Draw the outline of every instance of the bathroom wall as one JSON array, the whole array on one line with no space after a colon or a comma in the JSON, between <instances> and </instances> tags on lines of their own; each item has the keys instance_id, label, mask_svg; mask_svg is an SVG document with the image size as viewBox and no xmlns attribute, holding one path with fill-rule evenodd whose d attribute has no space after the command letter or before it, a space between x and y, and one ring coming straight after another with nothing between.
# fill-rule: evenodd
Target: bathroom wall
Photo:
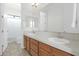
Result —
<instances>
[{"instance_id":1,"label":"bathroom wall","mask_svg":"<svg viewBox=\"0 0 79 59\"><path fill-rule=\"evenodd\" d=\"M64 4L56 3L51 3L47 6L46 6L45 10L46 8L45 12L47 15L47 19L48 21L47 26L47 30L51 32L51 31L54 32L64 32L64 24L63 20L64 10Z\"/></svg>"}]
</instances>

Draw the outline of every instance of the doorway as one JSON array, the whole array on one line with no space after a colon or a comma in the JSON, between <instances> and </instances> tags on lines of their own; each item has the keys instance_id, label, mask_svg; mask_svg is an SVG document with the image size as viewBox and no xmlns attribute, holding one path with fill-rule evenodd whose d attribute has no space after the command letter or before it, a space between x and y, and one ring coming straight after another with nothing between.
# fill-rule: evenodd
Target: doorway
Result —
<instances>
[{"instance_id":1,"label":"doorway","mask_svg":"<svg viewBox=\"0 0 79 59\"><path fill-rule=\"evenodd\" d=\"M8 43L15 42L16 42L21 45L22 45L22 41L23 37L22 33L22 29L21 24L22 26L21 21L21 4L19 3L5 3L4 6L5 4L4 9L4 14L6 22L7 28L7 32L8 36L7 34L8 38Z\"/></svg>"}]
</instances>

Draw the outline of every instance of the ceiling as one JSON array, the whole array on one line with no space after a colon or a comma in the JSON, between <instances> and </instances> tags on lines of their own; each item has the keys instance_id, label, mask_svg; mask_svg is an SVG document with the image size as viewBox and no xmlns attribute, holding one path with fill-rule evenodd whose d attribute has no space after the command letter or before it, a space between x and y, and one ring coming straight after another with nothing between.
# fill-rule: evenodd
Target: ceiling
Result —
<instances>
[{"instance_id":1,"label":"ceiling","mask_svg":"<svg viewBox=\"0 0 79 59\"><path fill-rule=\"evenodd\" d=\"M16 3L5 3L5 9L4 7L5 11L5 14L9 14L13 15L20 16L21 12L21 4ZM32 7L32 3L21 3L24 5L26 5L22 7L26 10L23 11L26 11L27 14L28 12L34 14L38 15L36 14L40 13L38 12L48 5L48 3L39 3L39 6L36 8Z\"/></svg>"},{"instance_id":2,"label":"ceiling","mask_svg":"<svg viewBox=\"0 0 79 59\"><path fill-rule=\"evenodd\" d=\"M5 14L8 14L13 15L20 16L21 12L21 5L17 3L5 3L5 8L4 6Z\"/></svg>"},{"instance_id":3,"label":"ceiling","mask_svg":"<svg viewBox=\"0 0 79 59\"><path fill-rule=\"evenodd\" d=\"M38 8L32 7L32 3L22 3L23 7L22 5L22 9L24 9L23 12L24 10L27 15L29 14L33 14L34 17L34 15L37 16L42 9L48 5L48 3L40 3L39 6L36 7Z\"/></svg>"}]
</instances>

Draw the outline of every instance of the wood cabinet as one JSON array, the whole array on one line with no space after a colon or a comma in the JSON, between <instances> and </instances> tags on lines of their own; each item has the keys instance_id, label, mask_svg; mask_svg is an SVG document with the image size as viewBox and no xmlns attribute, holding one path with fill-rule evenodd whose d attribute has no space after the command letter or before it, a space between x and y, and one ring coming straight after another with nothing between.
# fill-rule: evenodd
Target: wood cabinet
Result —
<instances>
[{"instance_id":1,"label":"wood cabinet","mask_svg":"<svg viewBox=\"0 0 79 59\"><path fill-rule=\"evenodd\" d=\"M30 49L30 54L33 56L38 56L38 53L36 52L34 51L36 50Z\"/></svg>"},{"instance_id":2,"label":"wood cabinet","mask_svg":"<svg viewBox=\"0 0 79 59\"><path fill-rule=\"evenodd\" d=\"M24 36L24 49L26 49L26 44L27 46L26 42L26 38L27 39L25 35Z\"/></svg>"},{"instance_id":3,"label":"wood cabinet","mask_svg":"<svg viewBox=\"0 0 79 59\"><path fill-rule=\"evenodd\" d=\"M27 37L26 44L26 48L29 53L30 50L30 39L31 38Z\"/></svg>"},{"instance_id":4,"label":"wood cabinet","mask_svg":"<svg viewBox=\"0 0 79 59\"><path fill-rule=\"evenodd\" d=\"M56 48L49 45L36 40L27 36L24 36L24 46L27 51L33 56L73 56L73 55L69 53Z\"/></svg>"},{"instance_id":5,"label":"wood cabinet","mask_svg":"<svg viewBox=\"0 0 79 59\"><path fill-rule=\"evenodd\" d=\"M50 56L51 50L50 51L50 46L49 46L46 44L40 42L39 45L39 56Z\"/></svg>"},{"instance_id":6,"label":"wood cabinet","mask_svg":"<svg viewBox=\"0 0 79 59\"><path fill-rule=\"evenodd\" d=\"M26 36L24 36L24 47L29 53L30 49L30 38Z\"/></svg>"},{"instance_id":7,"label":"wood cabinet","mask_svg":"<svg viewBox=\"0 0 79 59\"><path fill-rule=\"evenodd\" d=\"M52 47L51 48L51 55L58 56L73 56L73 55L69 53L56 48Z\"/></svg>"},{"instance_id":8,"label":"wood cabinet","mask_svg":"<svg viewBox=\"0 0 79 59\"><path fill-rule=\"evenodd\" d=\"M38 55L38 49L39 45L38 47L38 41L33 39L30 39L30 54L35 56Z\"/></svg>"}]
</instances>

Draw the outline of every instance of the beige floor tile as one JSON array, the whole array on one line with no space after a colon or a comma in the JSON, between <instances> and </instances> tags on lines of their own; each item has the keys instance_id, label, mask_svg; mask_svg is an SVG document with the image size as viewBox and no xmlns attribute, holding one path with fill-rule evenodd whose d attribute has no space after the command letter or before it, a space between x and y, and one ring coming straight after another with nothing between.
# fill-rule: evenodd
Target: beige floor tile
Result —
<instances>
[{"instance_id":1,"label":"beige floor tile","mask_svg":"<svg viewBox=\"0 0 79 59\"><path fill-rule=\"evenodd\" d=\"M17 42L11 42L13 43L9 43L7 49L4 51L3 56L30 56L27 51L23 50L25 49L20 48L19 44L15 43Z\"/></svg>"}]
</instances>

